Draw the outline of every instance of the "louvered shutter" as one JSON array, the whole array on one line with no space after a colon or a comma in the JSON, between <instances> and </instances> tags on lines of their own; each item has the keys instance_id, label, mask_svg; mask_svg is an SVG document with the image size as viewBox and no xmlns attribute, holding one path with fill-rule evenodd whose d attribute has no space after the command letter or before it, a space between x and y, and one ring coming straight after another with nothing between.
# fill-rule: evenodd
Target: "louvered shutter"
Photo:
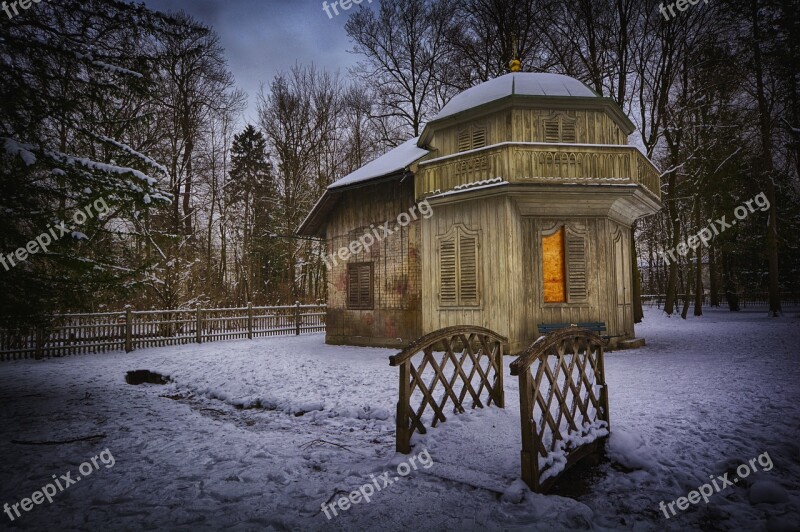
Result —
<instances>
[{"instance_id":1,"label":"louvered shutter","mask_svg":"<svg viewBox=\"0 0 800 532\"><path fill-rule=\"evenodd\" d=\"M443 306L454 306L458 304L457 284L456 241L454 237L440 240L440 304Z\"/></svg>"},{"instance_id":2,"label":"louvered shutter","mask_svg":"<svg viewBox=\"0 0 800 532\"><path fill-rule=\"evenodd\" d=\"M348 308L359 308L359 276L358 268L354 267L356 265L348 265Z\"/></svg>"},{"instance_id":3,"label":"louvered shutter","mask_svg":"<svg viewBox=\"0 0 800 532\"><path fill-rule=\"evenodd\" d=\"M472 135L472 149L482 148L486 146L486 129L482 127L474 128Z\"/></svg>"},{"instance_id":4,"label":"louvered shutter","mask_svg":"<svg viewBox=\"0 0 800 532\"><path fill-rule=\"evenodd\" d=\"M348 265L348 285L347 289L348 295L348 308L357 309L369 309L373 308L373 286L372 263L359 263Z\"/></svg>"},{"instance_id":5,"label":"louvered shutter","mask_svg":"<svg viewBox=\"0 0 800 532\"><path fill-rule=\"evenodd\" d=\"M460 152L467 151L471 149L471 139L470 130L466 129L459 132L458 137L458 151Z\"/></svg>"},{"instance_id":6,"label":"louvered shutter","mask_svg":"<svg viewBox=\"0 0 800 532\"><path fill-rule=\"evenodd\" d=\"M576 125L574 120L563 119L561 124L562 128L561 137L561 141L567 143L576 143Z\"/></svg>"},{"instance_id":7,"label":"louvered shutter","mask_svg":"<svg viewBox=\"0 0 800 532\"><path fill-rule=\"evenodd\" d=\"M566 237L567 249L568 277L568 287L569 301L584 300L587 298L587 281L586 264L585 237L567 233Z\"/></svg>"},{"instance_id":8,"label":"louvered shutter","mask_svg":"<svg viewBox=\"0 0 800 532\"><path fill-rule=\"evenodd\" d=\"M371 265L367 264L365 265L360 265L358 268L359 298L359 303L362 308L372 308L372 270Z\"/></svg>"},{"instance_id":9,"label":"louvered shutter","mask_svg":"<svg viewBox=\"0 0 800 532\"><path fill-rule=\"evenodd\" d=\"M558 119L544 120L544 136L546 142L559 142L560 138L560 124Z\"/></svg>"},{"instance_id":10,"label":"louvered shutter","mask_svg":"<svg viewBox=\"0 0 800 532\"><path fill-rule=\"evenodd\" d=\"M459 271L460 305L473 305L478 304L478 288L477 265L477 240L475 236L461 234L459 240Z\"/></svg>"}]
</instances>

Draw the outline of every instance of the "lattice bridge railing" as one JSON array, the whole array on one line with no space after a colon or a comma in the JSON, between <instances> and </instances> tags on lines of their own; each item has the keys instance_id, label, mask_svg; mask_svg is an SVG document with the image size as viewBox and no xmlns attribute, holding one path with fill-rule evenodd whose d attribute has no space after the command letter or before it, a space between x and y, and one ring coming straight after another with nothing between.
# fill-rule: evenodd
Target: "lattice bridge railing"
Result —
<instances>
[{"instance_id":1,"label":"lattice bridge railing","mask_svg":"<svg viewBox=\"0 0 800 532\"><path fill-rule=\"evenodd\" d=\"M511 364L511 374L519 377L521 427L522 431L522 478L533 491L542 493L551 488L560 474L584 457L597 451L598 445L609 433L608 395L604 375L604 341L595 333L582 329L569 328L555 331L537 340Z\"/></svg>"},{"instance_id":2,"label":"lattice bridge railing","mask_svg":"<svg viewBox=\"0 0 800 532\"><path fill-rule=\"evenodd\" d=\"M438 330L417 340L397 355L390 357L390 365L399 367L399 399L397 405L397 423L396 448L398 452L408 454L411 449L411 439L414 433L426 434L426 426L436 427L439 422L447 421L446 410L451 407L455 414L465 412L465 405L473 408L494 405L504 408L503 369L503 347L507 339L488 329L469 326L456 326Z\"/></svg>"}]
</instances>

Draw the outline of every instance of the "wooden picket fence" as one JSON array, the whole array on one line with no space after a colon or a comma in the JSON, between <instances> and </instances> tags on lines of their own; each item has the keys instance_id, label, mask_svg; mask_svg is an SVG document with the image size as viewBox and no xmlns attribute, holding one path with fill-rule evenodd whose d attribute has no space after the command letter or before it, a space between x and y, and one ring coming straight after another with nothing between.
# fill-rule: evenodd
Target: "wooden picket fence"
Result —
<instances>
[{"instance_id":1,"label":"wooden picket fence","mask_svg":"<svg viewBox=\"0 0 800 532\"><path fill-rule=\"evenodd\" d=\"M742 292L736 294L741 309L754 308L769 307L769 294L765 292ZM643 294L641 297L643 306L650 307L662 308L666 300L666 294ZM800 307L800 296L794 294L783 292L781 295L781 304L784 309ZM676 294L676 303L679 309L685 299L686 294ZM710 306L710 298L709 294L703 294L702 299L702 303L704 307ZM722 308L727 308L727 301L723 292L720 296L720 304ZM694 295L690 295L690 304L694 304Z\"/></svg>"},{"instance_id":2,"label":"wooden picket fence","mask_svg":"<svg viewBox=\"0 0 800 532\"><path fill-rule=\"evenodd\" d=\"M302 305L298 303L286 306L164 310L136 311L129 307L125 311L87 314L69 314L54 316L47 327L21 328L0 327L0 361L114 351L132 351L136 349L217 341L309 333L325 332L326 305Z\"/></svg>"}]
</instances>

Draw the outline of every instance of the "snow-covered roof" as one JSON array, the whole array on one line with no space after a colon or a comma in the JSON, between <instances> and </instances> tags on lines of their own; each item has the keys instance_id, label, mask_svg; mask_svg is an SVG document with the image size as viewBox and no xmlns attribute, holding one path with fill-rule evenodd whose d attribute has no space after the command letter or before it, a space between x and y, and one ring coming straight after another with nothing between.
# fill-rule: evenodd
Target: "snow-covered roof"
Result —
<instances>
[{"instance_id":1,"label":"snow-covered roof","mask_svg":"<svg viewBox=\"0 0 800 532\"><path fill-rule=\"evenodd\" d=\"M328 212L332 209L338 198L347 187L398 174L429 153L426 149L418 148L417 143L420 137L415 137L407 141L367 164L330 185L297 230L297 234L312 236L317 235L323 226L323 221Z\"/></svg>"},{"instance_id":2,"label":"snow-covered roof","mask_svg":"<svg viewBox=\"0 0 800 532\"><path fill-rule=\"evenodd\" d=\"M430 151L417 147L418 137L409 140L376 159L330 185L327 189L331 190L367 181L395 173L403 170L421 158L429 153Z\"/></svg>"},{"instance_id":3,"label":"snow-covered roof","mask_svg":"<svg viewBox=\"0 0 800 532\"><path fill-rule=\"evenodd\" d=\"M438 120L487 103L513 95L527 96L600 97L595 92L581 82L571 77L559 74L518 72L504 75L480 84L460 93L451 99L433 120Z\"/></svg>"}]
</instances>

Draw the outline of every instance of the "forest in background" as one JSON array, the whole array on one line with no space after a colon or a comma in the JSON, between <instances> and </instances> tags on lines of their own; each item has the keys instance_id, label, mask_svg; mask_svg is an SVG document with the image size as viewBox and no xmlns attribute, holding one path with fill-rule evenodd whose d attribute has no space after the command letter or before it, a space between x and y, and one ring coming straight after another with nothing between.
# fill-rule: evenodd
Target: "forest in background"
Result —
<instances>
[{"instance_id":1,"label":"forest in background","mask_svg":"<svg viewBox=\"0 0 800 532\"><path fill-rule=\"evenodd\" d=\"M700 3L667 22L653 0L398 0L351 11L346 28L359 64L348 72L332 72L323 65L299 65L265 82L260 94L246 95L237 86L215 32L184 13L164 15L138 5L106 0L43 2L0 25L0 253L12 255L55 224L102 200L109 208L103 217L92 217L41 251L9 268L0 267L1 315L29 321L53 312L118 310L128 303L138 309L246 306L324 300L326 284L321 242L297 239L292 235L327 185L414 135L458 92L507 72L509 61L518 55L526 72L559 72L579 79L597 92L616 101L639 129L631 138L662 170L663 211L636 224L636 261L646 272L640 291L667 295L665 311L699 314L705 292L711 305L726 305L737 292L768 292L772 313L780 312L780 294L800 295L800 88L800 14L793 0L752 0ZM769 199L770 209L752 215L677 261L667 261L658 252L669 250L759 193ZM245 125L241 119L249 97L258 103L258 121Z\"/></svg>"}]
</instances>

